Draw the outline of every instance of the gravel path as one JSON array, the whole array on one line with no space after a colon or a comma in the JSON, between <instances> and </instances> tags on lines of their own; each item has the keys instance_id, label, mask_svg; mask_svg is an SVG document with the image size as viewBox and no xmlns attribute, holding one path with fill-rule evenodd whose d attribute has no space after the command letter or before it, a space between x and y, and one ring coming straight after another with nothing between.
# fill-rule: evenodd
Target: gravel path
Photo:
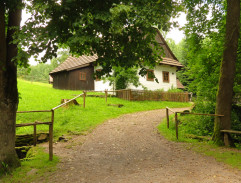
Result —
<instances>
[{"instance_id":1,"label":"gravel path","mask_svg":"<svg viewBox=\"0 0 241 183\"><path fill-rule=\"evenodd\" d=\"M180 143L170 142L159 135L156 127L165 116L165 110L156 110L124 115L118 118L109 120L99 126L91 133L85 136L78 136L67 142L54 144L54 152L61 157L61 161L56 172L51 176L47 182L63 182L100 183L182 183L229 183L227 182L237 183L241 183L241 171L235 170L221 163L216 162L214 158L202 156L184 148ZM183 109L173 109L176 111L183 111Z\"/></svg>"}]
</instances>

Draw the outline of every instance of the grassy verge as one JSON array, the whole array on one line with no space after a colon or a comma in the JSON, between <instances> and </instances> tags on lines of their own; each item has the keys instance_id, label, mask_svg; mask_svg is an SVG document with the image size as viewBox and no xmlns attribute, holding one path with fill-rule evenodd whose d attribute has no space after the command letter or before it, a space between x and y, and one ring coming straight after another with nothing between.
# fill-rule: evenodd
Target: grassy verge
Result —
<instances>
[{"instance_id":1,"label":"grassy verge","mask_svg":"<svg viewBox=\"0 0 241 183\"><path fill-rule=\"evenodd\" d=\"M53 161L49 161L49 157L48 153L44 152L43 148L38 147L34 147L28 152L27 159L21 162L21 167L17 168L14 172L10 173L6 173L6 175L0 179L0 182L7 183L14 183L16 182L21 183L32 182L37 179L39 179L42 177L44 177L45 182L48 178L46 173L48 172L52 172L56 170L56 166L59 160L56 156L53 157Z\"/></svg>"},{"instance_id":2,"label":"grassy verge","mask_svg":"<svg viewBox=\"0 0 241 183\"><path fill-rule=\"evenodd\" d=\"M235 168L241 169L241 151L237 149L231 148L221 147L217 146L210 141L200 141L196 139L188 138L186 132L187 131L180 126L179 129L179 138L177 141L176 136L174 120L173 114L170 118L170 125L168 130L166 124L166 119L164 119L160 125L158 127L159 132L166 138L169 140L179 142L185 142L184 146L189 149L191 149L197 152L205 155L214 157L217 161L226 163L227 164Z\"/></svg>"}]
</instances>

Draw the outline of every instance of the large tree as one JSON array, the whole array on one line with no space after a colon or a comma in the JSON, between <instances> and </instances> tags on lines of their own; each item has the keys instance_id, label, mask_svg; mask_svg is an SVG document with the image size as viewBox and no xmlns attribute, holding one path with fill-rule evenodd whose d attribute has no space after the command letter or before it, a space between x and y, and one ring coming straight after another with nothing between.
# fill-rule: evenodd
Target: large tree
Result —
<instances>
[{"instance_id":1,"label":"large tree","mask_svg":"<svg viewBox=\"0 0 241 183\"><path fill-rule=\"evenodd\" d=\"M234 81L236 69L235 69L237 57L238 42L239 38L240 26L240 0L227 0L227 5L226 28L226 32L224 49L223 53L223 57L220 74L219 84L217 96L216 109L216 114L223 114L223 117L216 117L215 120L214 133L213 140L218 144L222 143L224 140L223 134L219 131L223 129L229 130L231 127L231 113L233 94ZM231 144L231 139L229 138L226 142L227 144Z\"/></svg>"},{"instance_id":2,"label":"large tree","mask_svg":"<svg viewBox=\"0 0 241 183\"><path fill-rule=\"evenodd\" d=\"M216 117L215 120L213 138L214 142L218 144L223 144L224 138L220 131L223 129L231 129L231 114L233 94L234 82L236 70L235 68L236 64L239 34L240 14L240 0L229 0L225 1L221 0L212 0L208 1L204 0L184 0L186 7L188 11L187 16L188 22L186 29L187 36L189 43L193 42L196 46L192 51L199 53L197 58L193 57L193 62L201 61L199 65L195 63L193 64L196 69L200 74L194 74L201 80L192 83L195 88L196 92L200 92L200 87L204 88L207 91L201 91L201 95L205 97L202 99L206 101L202 102L206 104L210 101L216 104L216 114L221 114L225 117ZM217 82L218 78L215 76L219 68L216 67L221 65L219 83ZM216 102L215 101L215 95L206 94L211 91L217 91ZM209 48L208 47L212 46L211 48L205 50L203 47ZM201 84L205 82L205 86ZM202 83L199 81L202 80ZM221 57L221 53L223 52Z\"/></svg>"},{"instance_id":3,"label":"large tree","mask_svg":"<svg viewBox=\"0 0 241 183\"><path fill-rule=\"evenodd\" d=\"M98 58L97 63L103 67L103 73L107 74L111 72L113 66L126 68L141 67L140 74L144 75L146 72L145 65L154 66L160 55L158 51L160 47L154 40L156 33L153 25L166 31L170 26L170 18L175 15L178 9L178 5L173 0L107 0L103 1L97 0L62 0L58 1L52 0L25 0L25 6L32 15L25 25L18 32L21 16L22 0L0 0L0 42L5 44L1 45L0 56L1 60L0 71L0 127L1 131L0 136L0 162L0 169L3 164L8 164L8 167L14 167L19 165L14 149L15 135L16 112L18 104L18 97L16 75L16 68L17 64L21 66L26 65L30 55L36 56L41 52L46 52L41 61L44 62L56 55L58 46L68 46L71 53L78 55L85 54L97 54ZM17 34L13 33L17 30Z\"/></svg>"},{"instance_id":4,"label":"large tree","mask_svg":"<svg viewBox=\"0 0 241 183\"><path fill-rule=\"evenodd\" d=\"M0 41L1 45L0 50L0 171L3 166L7 167L16 167L20 165L20 163L17 157L15 150L15 124L16 114L18 103L17 77L17 63L15 57L18 51L17 45L13 43L13 36L17 29L19 28L21 19L21 1L6 1L0 0Z\"/></svg>"}]
</instances>

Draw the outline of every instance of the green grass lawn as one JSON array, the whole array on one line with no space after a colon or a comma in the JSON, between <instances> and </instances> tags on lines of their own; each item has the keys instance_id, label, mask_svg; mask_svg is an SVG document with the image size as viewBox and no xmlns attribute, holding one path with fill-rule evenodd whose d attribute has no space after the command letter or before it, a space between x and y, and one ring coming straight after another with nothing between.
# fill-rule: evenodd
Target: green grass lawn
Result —
<instances>
[{"instance_id":1,"label":"green grass lawn","mask_svg":"<svg viewBox=\"0 0 241 183\"><path fill-rule=\"evenodd\" d=\"M86 108L83 108L83 98L81 97L76 100L82 105L80 106L75 106L67 108L60 108L55 111L54 132L55 137L68 133L79 134L86 131L93 129L97 125L103 122L108 119L117 117L123 114L136 112L141 111L158 109L163 108L167 106L171 108L178 107L186 107L192 105L189 103L174 102L158 101L143 101L135 102L119 99L115 97L108 97L108 103L115 104L121 104L125 105L121 108L106 105L105 98L90 97L86 96ZM18 85L20 96L18 111L37 110L49 110L54 107L60 104L61 99L69 99L74 98L77 94L81 94L83 91L77 91L63 90L53 89L51 84L46 84L26 81L18 79ZM37 121L50 121L50 117L51 113L31 113L27 114L26 113L22 114L17 114L17 123L27 123ZM21 127L17 128L17 134L33 133L33 127L31 126L29 127ZM40 131L47 131L49 126L42 125L37 126L38 133Z\"/></svg>"}]
</instances>

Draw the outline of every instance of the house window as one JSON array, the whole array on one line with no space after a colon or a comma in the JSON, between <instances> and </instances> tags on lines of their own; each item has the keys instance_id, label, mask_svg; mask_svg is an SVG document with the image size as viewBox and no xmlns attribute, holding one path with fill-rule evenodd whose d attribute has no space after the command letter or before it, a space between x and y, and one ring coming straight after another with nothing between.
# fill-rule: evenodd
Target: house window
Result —
<instances>
[{"instance_id":1,"label":"house window","mask_svg":"<svg viewBox=\"0 0 241 183\"><path fill-rule=\"evenodd\" d=\"M154 70L147 70L147 78L146 76L147 80L148 81L154 81Z\"/></svg>"},{"instance_id":2,"label":"house window","mask_svg":"<svg viewBox=\"0 0 241 183\"><path fill-rule=\"evenodd\" d=\"M163 82L169 83L169 72L163 71Z\"/></svg>"},{"instance_id":3,"label":"house window","mask_svg":"<svg viewBox=\"0 0 241 183\"><path fill-rule=\"evenodd\" d=\"M86 73L84 72L79 72L79 80L84 81L86 81Z\"/></svg>"},{"instance_id":4,"label":"house window","mask_svg":"<svg viewBox=\"0 0 241 183\"><path fill-rule=\"evenodd\" d=\"M101 77L98 77L96 74L96 79L94 80L99 81L101 80ZM96 73L101 72L102 69L96 69Z\"/></svg>"}]
</instances>

